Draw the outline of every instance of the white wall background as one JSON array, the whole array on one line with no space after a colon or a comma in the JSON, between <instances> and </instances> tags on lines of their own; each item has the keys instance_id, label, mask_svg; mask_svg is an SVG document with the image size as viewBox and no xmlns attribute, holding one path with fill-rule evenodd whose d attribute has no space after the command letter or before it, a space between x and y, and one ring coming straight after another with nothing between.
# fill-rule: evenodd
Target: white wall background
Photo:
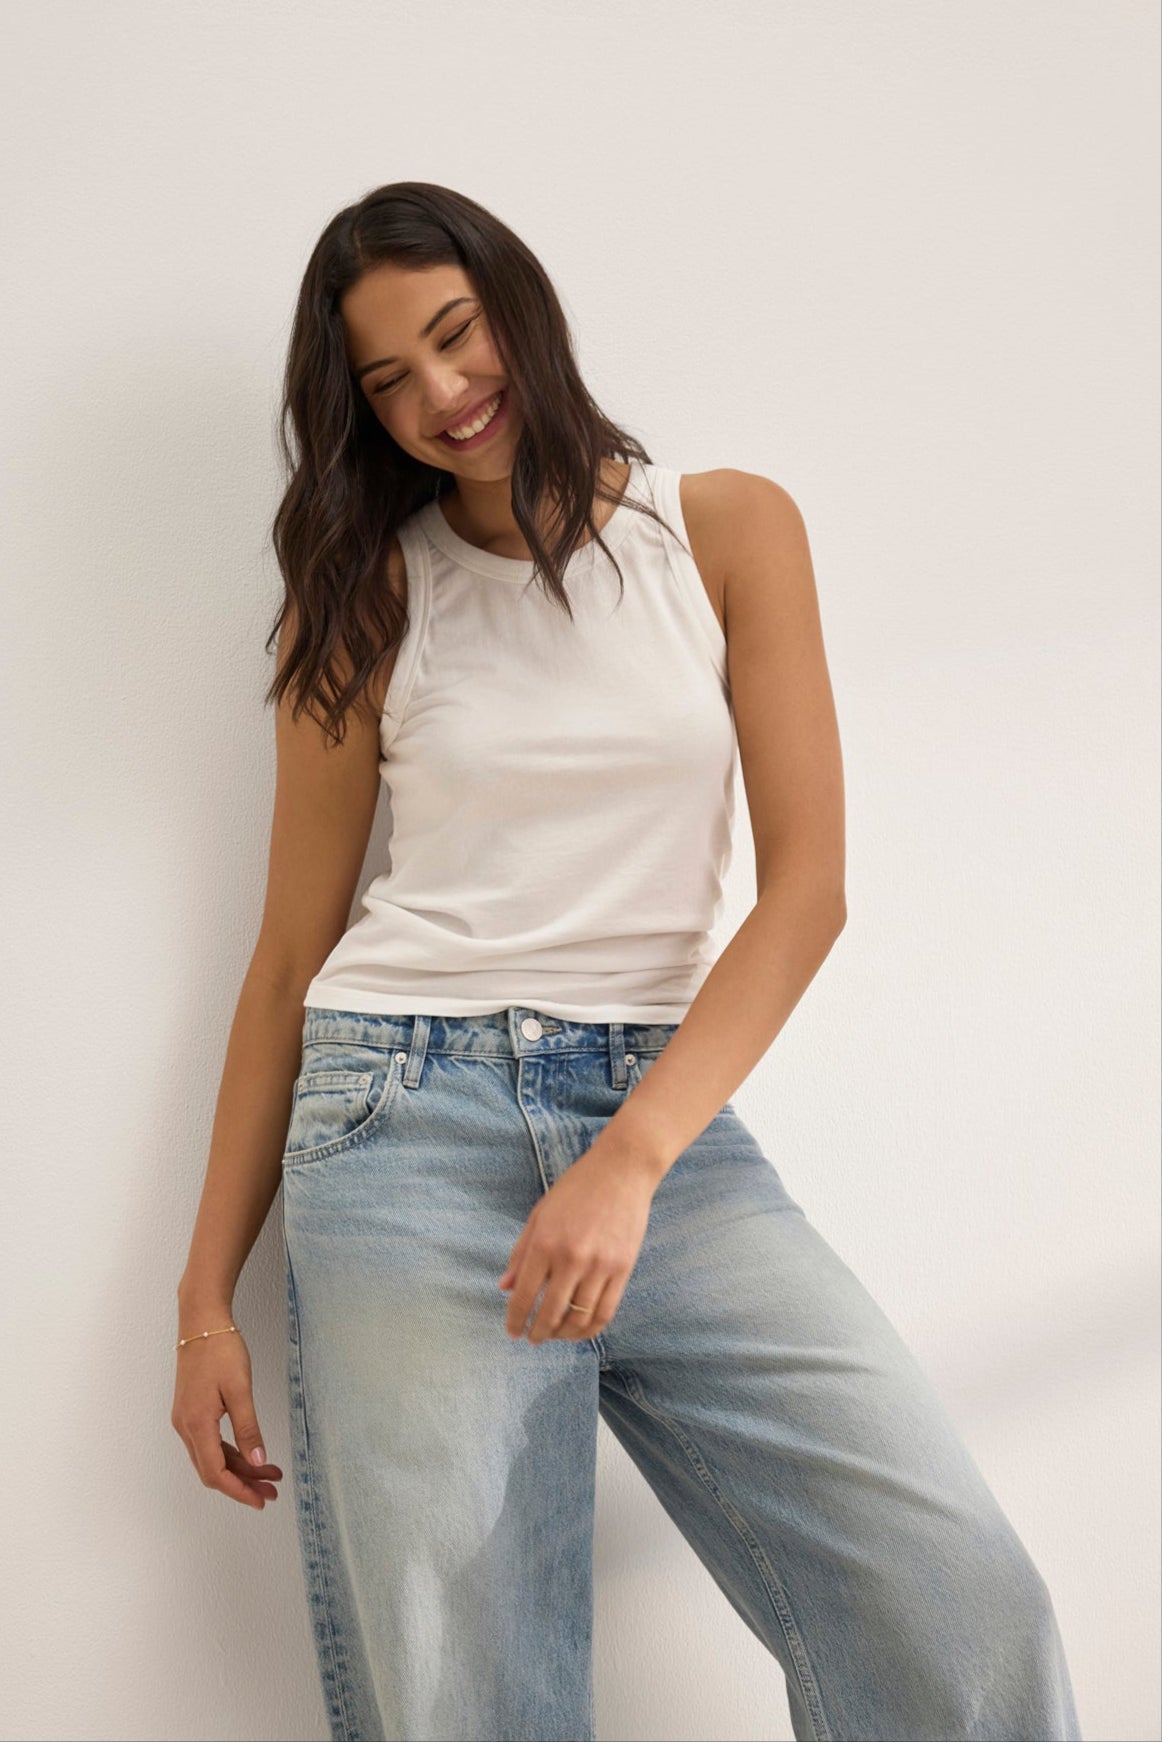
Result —
<instances>
[{"instance_id":1,"label":"white wall background","mask_svg":"<svg viewBox=\"0 0 1162 1742\"><path fill-rule=\"evenodd\" d=\"M1158 1738L1158 7L1148 3L545 3L9 1L2 11L5 805L4 1531L3 1734L25 1738L322 1738L326 1733L300 1579L283 1387L285 1340L277 1203L237 1291L268 1449L287 1472L280 1502L253 1513L204 1490L170 1424L175 1307L229 1024L260 916L275 759L263 640L280 592L267 530L279 490L272 431L290 310L310 246L337 207L394 178L443 181L490 205L537 250L566 300L591 390L664 465L761 471L792 491L810 531L846 760L850 919L835 951L736 1102L810 1216L866 1283L927 1367L1054 1593L1087 1738ZM601 1424L596 1650L601 1738L789 1738L782 1673L740 1621ZM754 894L743 803L724 940Z\"/></svg>"}]
</instances>

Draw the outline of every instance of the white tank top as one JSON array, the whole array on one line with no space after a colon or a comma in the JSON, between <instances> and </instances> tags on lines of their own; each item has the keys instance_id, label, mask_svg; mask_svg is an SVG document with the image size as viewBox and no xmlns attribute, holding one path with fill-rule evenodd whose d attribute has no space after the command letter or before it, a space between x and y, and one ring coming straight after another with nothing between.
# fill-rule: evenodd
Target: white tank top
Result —
<instances>
[{"instance_id":1,"label":"white tank top","mask_svg":"<svg viewBox=\"0 0 1162 1742\"><path fill-rule=\"evenodd\" d=\"M517 1005L578 1021L680 1022L717 954L708 935L721 914L722 883L732 852L737 744L726 673L725 641L694 560L674 538L622 500L602 531L625 576L622 599L612 562L592 539L573 554L564 573L574 621L531 580L534 563L484 552L454 533L435 500L411 515L398 531L407 567L409 625L391 673L380 724L380 770L391 806L390 865L366 887L362 916L344 933L306 990L304 1005L372 1013L481 1014ZM625 496L648 500L686 538L676 471L634 460Z\"/></svg>"}]
</instances>

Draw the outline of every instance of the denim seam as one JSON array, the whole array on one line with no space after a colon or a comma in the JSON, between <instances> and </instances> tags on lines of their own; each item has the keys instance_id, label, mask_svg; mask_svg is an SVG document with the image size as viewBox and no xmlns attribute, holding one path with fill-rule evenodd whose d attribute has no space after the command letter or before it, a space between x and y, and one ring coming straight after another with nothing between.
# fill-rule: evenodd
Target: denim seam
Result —
<instances>
[{"instance_id":1,"label":"denim seam","mask_svg":"<svg viewBox=\"0 0 1162 1742\"><path fill-rule=\"evenodd\" d=\"M761 1580L784 1633L795 1667L800 1688L815 1730L814 1742L831 1742L831 1733L824 1716L819 1688L787 1594L757 1538L717 1484L709 1467L693 1442L673 1420L648 1402L632 1372L620 1367L615 1376L623 1381L638 1406L669 1430L681 1446L703 1484L707 1487L730 1524L742 1540L755 1563Z\"/></svg>"},{"instance_id":2,"label":"denim seam","mask_svg":"<svg viewBox=\"0 0 1162 1742\"><path fill-rule=\"evenodd\" d=\"M301 1347L301 1324L291 1258L284 1222L284 1244L287 1260L287 1273L294 1319L294 1357L297 1395L295 1405L299 1413L302 1441L303 1472L308 1496L307 1514L317 1569L317 1594L320 1598L326 1630L327 1650L334 1682L339 1717L346 1739L355 1736L348 1715L348 1700L343 1667L335 1635L333 1607L327 1580L326 1561L319 1524L318 1503L318 1488L310 1452L310 1437L305 1394L305 1383ZM308 1580L308 1599L313 1598L309 1587L313 1580Z\"/></svg>"},{"instance_id":3,"label":"denim seam","mask_svg":"<svg viewBox=\"0 0 1162 1742\"><path fill-rule=\"evenodd\" d=\"M550 1189L540 1145L534 1126L529 1117L519 1090L519 1067L518 1069L518 1084L515 1097L529 1132L542 1185L545 1192Z\"/></svg>"}]
</instances>

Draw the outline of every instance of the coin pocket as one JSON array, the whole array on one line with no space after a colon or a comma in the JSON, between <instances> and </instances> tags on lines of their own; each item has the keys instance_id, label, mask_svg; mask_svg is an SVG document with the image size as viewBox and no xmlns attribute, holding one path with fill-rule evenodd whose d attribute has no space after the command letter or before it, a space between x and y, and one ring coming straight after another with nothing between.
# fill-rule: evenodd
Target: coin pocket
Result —
<instances>
[{"instance_id":1,"label":"coin pocket","mask_svg":"<svg viewBox=\"0 0 1162 1742\"><path fill-rule=\"evenodd\" d=\"M375 1073L333 1069L309 1071L296 1079L283 1159L293 1162L330 1148L354 1135L373 1114Z\"/></svg>"}]
</instances>

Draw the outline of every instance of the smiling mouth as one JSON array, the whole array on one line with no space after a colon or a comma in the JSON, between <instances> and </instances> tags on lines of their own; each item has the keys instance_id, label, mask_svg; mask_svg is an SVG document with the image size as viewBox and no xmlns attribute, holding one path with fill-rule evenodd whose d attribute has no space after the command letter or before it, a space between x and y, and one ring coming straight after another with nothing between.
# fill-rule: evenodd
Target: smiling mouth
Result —
<instances>
[{"instance_id":1,"label":"smiling mouth","mask_svg":"<svg viewBox=\"0 0 1162 1742\"><path fill-rule=\"evenodd\" d=\"M508 386L481 404L478 410L467 419L438 433L436 438L449 447L463 449L471 446L489 434L504 420L508 406ZM453 427L459 431L467 431L466 434L453 435L450 431Z\"/></svg>"}]
</instances>

